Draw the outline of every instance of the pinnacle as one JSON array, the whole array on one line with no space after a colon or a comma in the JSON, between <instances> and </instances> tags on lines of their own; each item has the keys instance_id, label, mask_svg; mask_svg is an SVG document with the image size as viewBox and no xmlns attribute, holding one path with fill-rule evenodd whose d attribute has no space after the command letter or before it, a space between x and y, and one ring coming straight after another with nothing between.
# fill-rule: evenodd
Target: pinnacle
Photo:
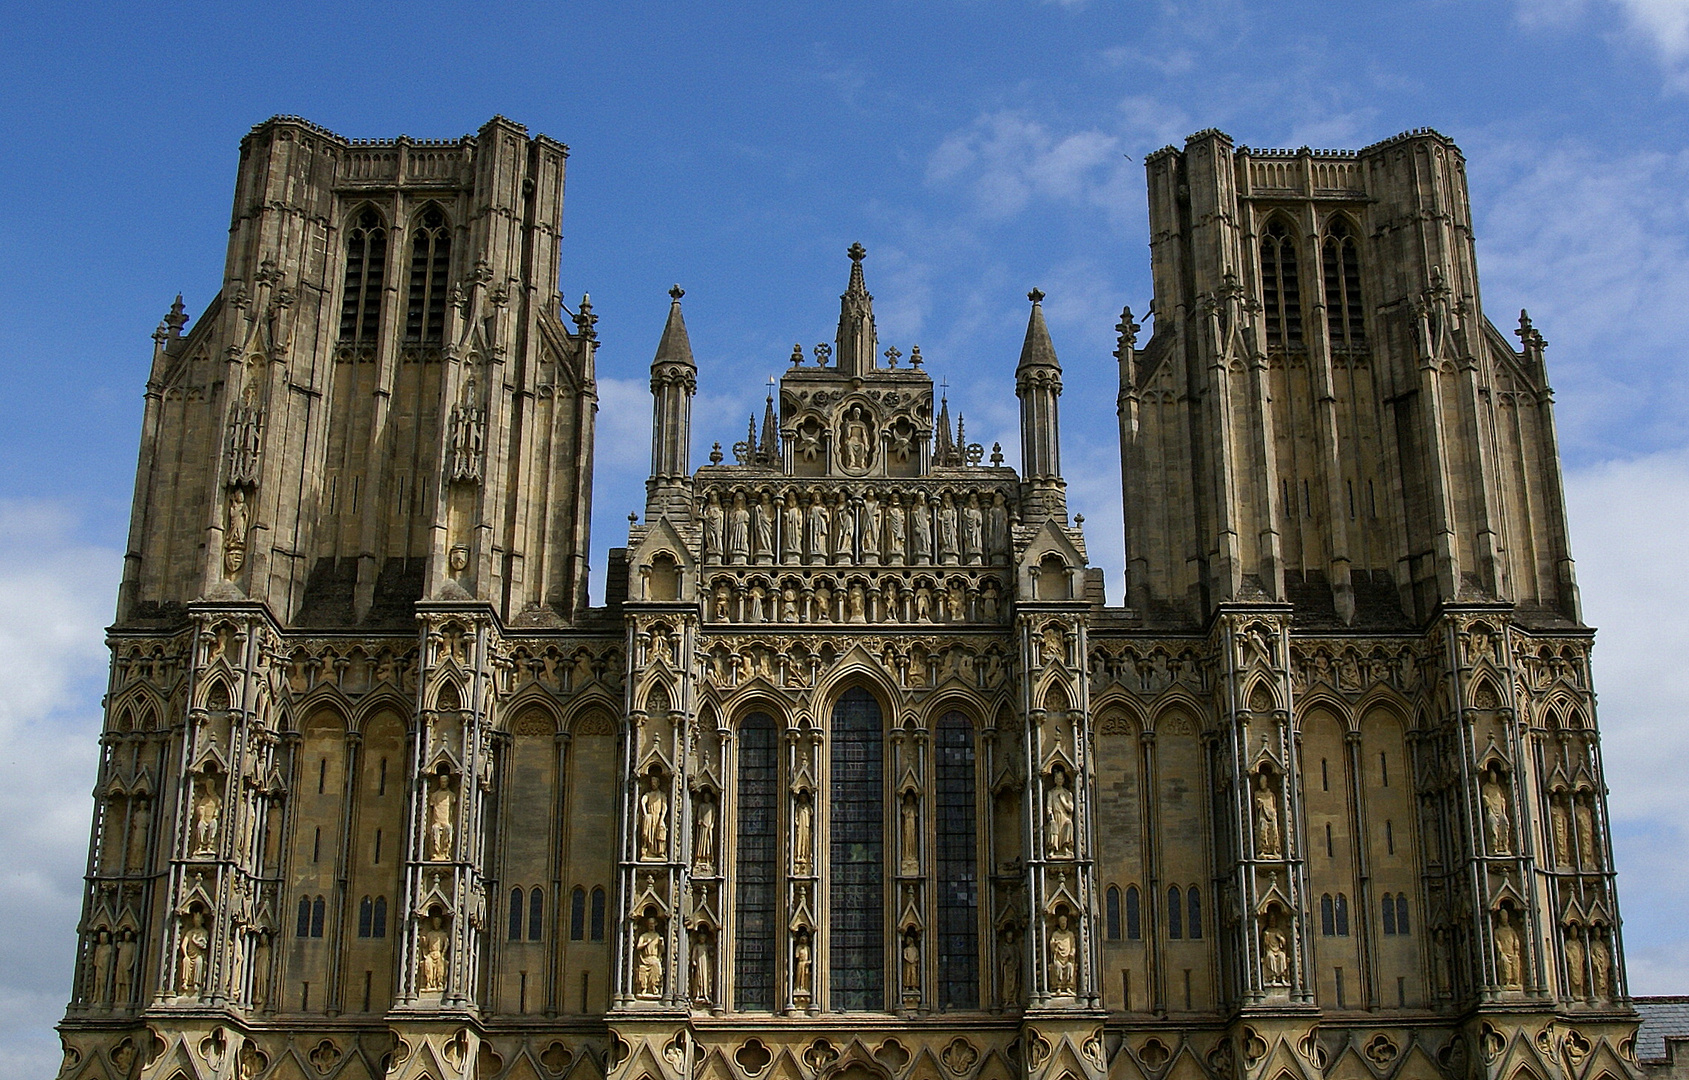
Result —
<instances>
[{"instance_id":1,"label":"pinnacle","mask_svg":"<svg viewBox=\"0 0 1689 1080\"><path fill-rule=\"evenodd\" d=\"M1046 295L1035 287L1028 294L1032 307L1017 371L1023 371L1033 367L1053 368L1059 372L1060 366L1047 327L1040 303Z\"/></svg>"},{"instance_id":2,"label":"pinnacle","mask_svg":"<svg viewBox=\"0 0 1689 1080\"><path fill-rule=\"evenodd\" d=\"M671 305L666 323L653 362L677 362L696 367L681 309L680 299L684 294L684 290L677 284L670 289Z\"/></svg>"}]
</instances>

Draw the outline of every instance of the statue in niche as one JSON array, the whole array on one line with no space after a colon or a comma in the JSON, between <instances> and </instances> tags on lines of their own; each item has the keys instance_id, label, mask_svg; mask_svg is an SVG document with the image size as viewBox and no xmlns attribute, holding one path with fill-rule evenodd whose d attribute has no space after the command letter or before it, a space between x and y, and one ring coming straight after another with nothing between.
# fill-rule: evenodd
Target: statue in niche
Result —
<instances>
[{"instance_id":1,"label":"statue in niche","mask_svg":"<svg viewBox=\"0 0 1689 1080\"><path fill-rule=\"evenodd\" d=\"M832 604L833 594L831 589L824 583L818 583L815 589L815 605L816 621L824 623L832 621Z\"/></svg>"},{"instance_id":2,"label":"statue in niche","mask_svg":"<svg viewBox=\"0 0 1689 1080\"><path fill-rule=\"evenodd\" d=\"M923 493L917 492L912 498L909 517L909 563L918 565L929 563L931 559L931 513L927 496Z\"/></svg>"},{"instance_id":3,"label":"statue in niche","mask_svg":"<svg viewBox=\"0 0 1689 1080\"><path fill-rule=\"evenodd\" d=\"M1276 796L1271 787L1269 773L1262 771L1257 777L1257 789L1254 800L1257 847L1257 854L1266 857L1276 857L1282 855L1282 844L1279 809Z\"/></svg>"},{"instance_id":4,"label":"statue in niche","mask_svg":"<svg viewBox=\"0 0 1689 1080\"><path fill-rule=\"evenodd\" d=\"M859 472L868 468L870 448L870 434L861 406L853 406L846 417L842 443L844 454L844 468L851 472Z\"/></svg>"},{"instance_id":5,"label":"statue in niche","mask_svg":"<svg viewBox=\"0 0 1689 1080\"><path fill-rule=\"evenodd\" d=\"M781 562L788 564L795 564L799 562L803 538L803 526L804 516L795 491L787 491L782 514Z\"/></svg>"},{"instance_id":6,"label":"statue in niche","mask_svg":"<svg viewBox=\"0 0 1689 1080\"><path fill-rule=\"evenodd\" d=\"M938 513L938 545L939 561L947 566L957 564L959 554L957 510L951 495L947 490L941 497Z\"/></svg>"},{"instance_id":7,"label":"statue in niche","mask_svg":"<svg viewBox=\"0 0 1689 1080\"><path fill-rule=\"evenodd\" d=\"M808 875L812 869L813 829L813 805L807 792L800 792L794 802L793 815L793 862L794 872L801 875Z\"/></svg>"},{"instance_id":8,"label":"statue in niche","mask_svg":"<svg viewBox=\"0 0 1689 1080\"><path fill-rule=\"evenodd\" d=\"M177 986L179 994L198 994L201 990L205 977L209 943L209 935L204 925L204 914L196 909L191 914L187 925L183 928L178 949L178 961Z\"/></svg>"},{"instance_id":9,"label":"statue in niche","mask_svg":"<svg viewBox=\"0 0 1689 1080\"><path fill-rule=\"evenodd\" d=\"M808 513L808 528L806 536L806 558L811 563L825 563L827 556L830 531L829 511L820 492L816 492L812 497Z\"/></svg>"},{"instance_id":10,"label":"statue in niche","mask_svg":"<svg viewBox=\"0 0 1689 1080\"><path fill-rule=\"evenodd\" d=\"M694 872L704 876L714 875L717 817L717 811L714 798L710 790L699 791L697 799L694 852Z\"/></svg>"},{"instance_id":11,"label":"statue in niche","mask_svg":"<svg viewBox=\"0 0 1689 1080\"><path fill-rule=\"evenodd\" d=\"M718 493L712 492L708 495L703 513L704 533L704 556L706 560L724 561L725 515Z\"/></svg>"},{"instance_id":12,"label":"statue in niche","mask_svg":"<svg viewBox=\"0 0 1689 1080\"><path fill-rule=\"evenodd\" d=\"M133 801L132 823L126 860L126 871L133 873L145 870L147 844L149 839L151 814L150 801L143 795L138 797Z\"/></svg>"},{"instance_id":13,"label":"statue in niche","mask_svg":"<svg viewBox=\"0 0 1689 1080\"><path fill-rule=\"evenodd\" d=\"M1566 804L1566 796L1558 795L1552 798L1550 806L1551 825L1554 849L1553 853L1555 866L1570 866L1572 861L1571 816Z\"/></svg>"},{"instance_id":14,"label":"statue in niche","mask_svg":"<svg viewBox=\"0 0 1689 1080\"><path fill-rule=\"evenodd\" d=\"M1290 981L1290 966L1285 934L1275 926L1270 926L1262 932L1264 980L1266 986L1288 986Z\"/></svg>"},{"instance_id":15,"label":"statue in niche","mask_svg":"<svg viewBox=\"0 0 1689 1080\"><path fill-rule=\"evenodd\" d=\"M1001 1000L1005 1006L1018 1005L1022 997L1021 986L1022 957L1015 929L1012 925L1003 928L999 960Z\"/></svg>"},{"instance_id":16,"label":"statue in niche","mask_svg":"<svg viewBox=\"0 0 1689 1080\"><path fill-rule=\"evenodd\" d=\"M209 772L200 779L198 790L193 806L194 855L216 854L222 806L222 798L217 789L216 774Z\"/></svg>"},{"instance_id":17,"label":"statue in niche","mask_svg":"<svg viewBox=\"0 0 1689 1080\"><path fill-rule=\"evenodd\" d=\"M450 778L444 771L436 775L434 789L428 796L428 857L433 860L448 860L452 858L455 812L455 794L450 785Z\"/></svg>"},{"instance_id":18,"label":"statue in niche","mask_svg":"<svg viewBox=\"0 0 1689 1080\"><path fill-rule=\"evenodd\" d=\"M932 611L933 595L931 587L923 580L915 589L915 622L930 622L932 618Z\"/></svg>"},{"instance_id":19,"label":"statue in niche","mask_svg":"<svg viewBox=\"0 0 1689 1080\"><path fill-rule=\"evenodd\" d=\"M1074 857L1074 794L1067 784L1067 777L1064 769L1058 767L1051 772L1051 786L1045 797L1045 812L1047 855L1054 859L1067 859Z\"/></svg>"},{"instance_id":20,"label":"statue in niche","mask_svg":"<svg viewBox=\"0 0 1689 1080\"><path fill-rule=\"evenodd\" d=\"M748 560L750 548L750 515L744 493L735 493L732 507L727 516L727 550L729 561L736 565L742 565Z\"/></svg>"},{"instance_id":21,"label":"statue in niche","mask_svg":"<svg viewBox=\"0 0 1689 1080\"><path fill-rule=\"evenodd\" d=\"M664 972L663 954L664 944L656 916L647 914L643 928L638 933L635 944L636 963L635 980L635 995L642 999L654 999L661 995Z\"/></svg>"},{"instance_id":22,"label":"statue in niche","mask_svg":"<svg viewBox=\"0 0 1689 1080\"><path fill-rule=\"evenodd\" d=\"M666 856L668 839L668 795L664 788L661 774L654 770L646 777L646 789L640 800L641 816L639 834L640 858L646 860L661 860Z\"/></svg>"},{"instance_id":23,"label":"statue in niche","mask_svg":"<svg viewBox=\"0 0 1689 1080\"><path fill-rule=\"evenodd\" d=\"M918 930L910 929L905 934L902 949L902 986L905 991L918 994L921 986L921 956Z\"/></svg>"},{"instance_id":24,"label":"statue in niche","mask_svg":"<svg viewBox=\"0 0 1689 1080\"><path fill-rule=\"evenodd\" d=\"M860 583L852 583L847 594L847 621L851 623L862 623L866 621L864 589Z\"/></svg>"},{"instance_id":25,"label":"statue in niche","mask_svg":"<svg viewBox=\"0 0 1689 1080\"><path fill-rule=\"evenodd\" d=\"M990 561L994 564L1002 564L1008 561L1010 536L1008 510L1004 494L998 491L994 495L987 519L987 533Z\"/></svg>"},{"instance_id":26,"label":"statue in niche","mask_svg":"<svg viewBox=\"0 0 1689 1080\"><path fill-rule=\"evenodd\" d=\"M423 932L417 972L418 990L425 993L444 991L446 979L446 944L447 940L442 918L438 914L430 916L429 924Z\"/></svg>"},{"instance_id":27,"label":"statue in niche","mask_svg":"<svg viewBox=\"0 0 1689 1080\"><path fill-rule=\"evenodd\" d=\"M89 974L90 983L85 999L94 1004L103 1004L106 1000L106 993L111 967L113 950L112 937L109 931L102 929L96 931L92 953Z\"/></svg>"},{"instance_id":28,"label":"statue in niche","mask_svg":"<svg viewBox=\"0 0 1689 1080\"><path fill-rule=\"evenodd\" d=\"M901 497L894 495L890 499L886 513L887 525L887 542L885 552L885 561L890 565L902 564L906 549L906 520Z\"/></svg>"},{"instance_id":29,"label":"statue in niche","mask_svg":"<svg viewBox=\"0 0 1689 1080\"><path fill-rule=\"evenodd\" d=\"M795 936L793 952L793 976L794 996L801 1001L809 998L812 975L812 949L808 930L800 929Z\"/></svg>"},{"instance_id":30,"label":"statue in niche","mask_svg":"<svg viewBox=\"0 0 1689 1080\"><path fill-rule=\"evenodd\" d=\"M852 511L846 494L842 491L837 496L836 505L832 515L832 531L830 539L832 557L835 564L848 564L853 555L851 534L854 524Z\"/></svg>"},{"instance_id":31,"label":"statue in niche","mask_svg":"<svg viewBox=\"0 0 1689 1080\"><path fill-rule=\"evenodd\" d=\"M690 990L692 999L696 1002L707 1003L713 999L712 989L714 960L712 943L708 931L700 930L695 937L691 957Z\"/></svg>"},{"instance_id":32,"label":"statue in niche","mask_svg":"<svg viewBox=\"0 0 1689 1080\"><path fill-rule=\"evenodd\" d=\"M1585 952L1576 925L1566 928L1564 939L1564 951L1567 969L1567 989L1569 997L1580 999L1587 997L1587 988L1585 966Z\"/></svg>"},{"instance_id":33,"label":"statue in niche","mask_svg":"<svg viewBox=\"0 0 1689 1080\"><path fill-rule=\"evenodd\" d=\"M1516 928L1512 925L1510 909L1503 907L1497 912L1497 922L1494 932L1494 945L1496 954L1498 983L1505 989L1518 989L1522 987L1523 970L1522 965L1522 941Z\"/></svg>"},{"instance_id":34,"label":"statue in niche","mask_svg":"<svg viewBox=\"0 0 1689 1080\"><path fill-rule=\"evenodd\" d=\"M775 542L775 511L769 494L765 492L756 505L754 512L755 561L759 564L768 564L773 562L776 553Z\"/></svg>"},{"instance_id":35,"label":"statue in niche","mask_svg":"<svg viewBox=\"0 0 1689 1080\"><path fill-rule=\"evenodd\" d=\"M917 794L912 791L905 793L900 806L900 874L913 875L919 873L919 822L918 818L919 802Z\"/></svg>"},{"instance_id":36,"label":"statue in niche","mask_svg":"<svg viewBox=\"0 0 1689 1080\"><path fill-rule=\"evenodd\" d=\"M882 514L880 504L871 492L866 495L862 504L860 545L863 562L871 564L877 563L879 559L882 524Z\"/></svg>"},{"instance_id":37,"label":"statue in niche","mask_svg":"<svg viewBox=\"0 0 1689 1080\"><path fill-rule=\"evenodd\" d=\"M1480 798L1483 808L1489 852L1493 855L1505 855L1511 852L1511 825L1507 796L1501 781L1502 774L1499 766L1493 766L1486 773L1480 787Z\"/></svg>"},{"instance_id":38,"label":"statue in niche","mask_svg":"<svg viewBox=\"0 0 1689 1080\"><path fill-rule=\"evenodd\" d=\"M1597 932L1591 936L1589 951L1591 961L1593 994L1596 999L1604 1001L1611 999L1612 956L1604 934Z\"/></svg>"},{"instance_id":39,"label":"statue in niche","mask_svg":"<svg viewBox=\"0 0 1689 1080\"><path fill-rule=\"evenodd\" d=\"M783 588L781 594L780 619L781 623L796 623L800 621L799 598L796 586L788 582Z\"/></svg>"},{"instance_id":40,"label":"statue in niche","mask_svg":"<svg viewBox=\"0 0 1689 1080\"><path fill-rule=\"evenodd\" d=\"M130 1004L133 994L135 961L136 957L136 940L133 932L126 928L118 932L115 945L116 967L114 1002L121 1007Z\"/></svg>"},{"instance_id":41,"label":"statue in niche","mask_svg":"<svg viewBox=\"0 0 1689 1080\"><path fill-rule=\"evenodd\" d=\"M981 620L988 623L997 623L1001 619L999 590L995 580L987 580L981 595Z\"/></svg>"},{"instance_id":42,"label":"statue in niche","mask_svg":"<svg viewBox=\"0 0 1689 1080\"><path fill-rule=\"evenodd\" d=\"M961 513L961 532L964 561L969 565L981 565L984 552L983 541L984 517L977 493L971 493Z\"/></svg>"},{"instance_id":43,"label":"statue in niche","mask_svg":"<svg viewBox=\"0 0 1689 1080\"><path fill-rule=\"evenodd\" d=\"M1574 813L1576 821L1579 858L1583 868L1592 869L1596 868L1595 847L1595 826L1592 809L1589 800L1579 799L1574 802Z\"/></svg>"},{"instance_id":44,"label":"statue in niche","mask_svg":"<svg viewBox=\"0 0 1689 1080\"><path fill-rule=\"evenodd\" d=\"M1043 632L1040 643L1040 660L1042 665L1047 666L1058 665L1064 662L1066 653L1065 642L1065 637L1061 630L1054 626L1049 626Z\"/></svg>"},{"instance_id":45,"label":"statue in niche","mask_svg":"<svg viewBox=\"0 0 1689 1080\"><path fill-rule=\"evenodd\" d=\"M1065 912L1057 916L1055 926L1050 930L1048 939L1049 957L1049 979L1051 993L1060 996L1072 996L1075 992L1077 981L1077 937L1069 925L1069 919Z\"/></svg>"},{"instance_id":46,"label":"statue in niche","mask_svg":"<svg viewBox=\"0 0 1689 1080\"><path fill-rule=\"evenodd\" d=\"M1467 657L1468 666L1483 661L1493 660L1494 652L1491 637L1487 628L1481 624L1477 624L1472 627L1468 640Z\"/></svg>"},{"instance_id":47,"label":"statue in niche","mask_svg":"<svg viewBox=\"0 0 1689 1080\"><path fill-rule=\"evenodd\" d=\"M753 623L760 623L765 621L766 608L765 607L766 591L763 585L759 582L752 585L748 591L750 601L745 617L745 621Z\"/></svg>"},{"instance_id":48,"label":"statue in niche","mask_svg":"<svg viewBox=\"0 0 1689 1080\"><path fill-rule=\"evenodd\" d=\"M227 515L228 521L224 551L224 570L226 578L232 578L238 574L244 565L249 523L246 492L244 488L236 486L229 491Z\"/></svg>"}]
</instances>

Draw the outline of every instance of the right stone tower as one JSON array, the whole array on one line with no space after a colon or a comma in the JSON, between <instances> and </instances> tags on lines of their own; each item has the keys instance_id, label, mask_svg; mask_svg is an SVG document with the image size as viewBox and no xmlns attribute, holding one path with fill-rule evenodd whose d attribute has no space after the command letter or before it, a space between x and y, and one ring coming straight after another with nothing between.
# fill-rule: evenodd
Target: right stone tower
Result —
<instances>
[{"instance_id":1,"label":"right stone tower","mask_svg":"<svg viewBox=\"0 0 1689 1080\"><path fill-rule=\"evenodd\" d=\"M1269 1075L1274 1053L1295 1072L1338 1070L1349 1053L1381 1077L1427 1051L1444 1074L1500 1077L1634 1073L1634 1016L1626 996L1589 656L1593 635L1580 616L1542 337L1521 311L1515 348L1482 311L1462 154L1449 138L1423 128L1358 151L1252 151L1209 129L1147 158L1155 335L1140 352L1130 310L1117 328L1128 626L1204 637L1196 656L1215 721L1206 733L1218 934L1214 994L1250 1075ZM1112 650L1105 619L1092 635L1095 710L1178 680L1177 650ZM1449 1017L1456 1035L1441 1047L1353 1029L1360 1011ZM1151 991L1178 1006L1175 972L1148 972Z\"/></svg>"}]
</instances>

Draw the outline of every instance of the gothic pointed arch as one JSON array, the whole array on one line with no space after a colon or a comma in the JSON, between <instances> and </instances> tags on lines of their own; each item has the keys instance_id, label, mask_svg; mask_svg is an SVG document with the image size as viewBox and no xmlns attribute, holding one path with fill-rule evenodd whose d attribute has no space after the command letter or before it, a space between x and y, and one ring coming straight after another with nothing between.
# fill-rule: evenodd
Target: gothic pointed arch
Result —
<instances>
[{"instance_id":1,"label":"gothic pointed arch","mask_svg":"<svg viewBox=\"0 0 1689 1080\"><path fill-rule=\"evenodd\" d=\"M1321 260L1327 328L1331 348L1339 353L1364 349L1367 343L1357 225L1347 214L1338 211L1327 220L1321 242Z\"/></svg>"},{"instance_id":2,"label":"gothic pointed arch","mask_svg":"<svg viewBox=\"0 0 1689 1080\"><path fill-rule=\"evenodd\" d=\"M339 339L342 344L374 345L379 333L387 258L388 227L384 215L372 204L366 203L353 210L346 220L341 298Z\"/></svg>"},{"instance_id":3,"label":"gothic pointed arch","mask_svg":"<svg viewBox=\"0 0 1689 1080\"><path fill-rule=\"evenodd\" d=\"M1296 350L1304 346L1304 332L1298 250L1294 224L1287 215L1276 213L1269 216L1262 229L1259 245L1262 300L1267 345L1269 349Z\"/></svg>"},{"instance_id":4,"label":"gothic pointed arch","mask_svg":"<svg viewBox=\"0 0 1689 1080\"><path fill-rule=\"evenodd\" d=\"M405 336L407 342L437 345L443 342L447 301L450 288L448 281L451 259L451 231L448 216L438 203L428 202L412 215L408 249L408 269Z\"/></svg>"}]
</instances>

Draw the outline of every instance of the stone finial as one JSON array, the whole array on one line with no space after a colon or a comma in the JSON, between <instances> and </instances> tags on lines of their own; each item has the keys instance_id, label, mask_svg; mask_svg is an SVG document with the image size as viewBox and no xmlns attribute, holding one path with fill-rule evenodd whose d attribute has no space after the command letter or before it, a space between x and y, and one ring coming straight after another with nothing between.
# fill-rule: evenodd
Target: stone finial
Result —
<instances>
[{"instance_id":1,"label":"stone finial","mask_svg":"<svg viewBox=\"0 0 1689 1080\"><path fill-rule=\"evenodd\" d=\"M803 351L801 344L794 343L792 353L789 359L791 364L794 368L801 366L804 361Z\"/></svg>"},{"instance_id":2,"label":"stone finial","mask_svg":"<svg viewBox=\"0 0 1689 1080\"><path fill-rule=\"evenodd\" d=\"M866 249L858 242L854 242L847 251L847 254L853 263L860 264L866 255Z\"/></svg>"},{"instance_id":3,"label":"stone finial","mask_svg":"<svg viewBox=\"0 0 1689 1080\"><path fill-rule=\"evenodd\" d=\"M1028 299L1035 305L1039 305L1046 295L1042 290L1035 287L1027 294Z\"/></svg>"},{"instance_id":4,"label":"stone finial","mask_svg":"<svg viewBox=\"0 0 1689 1080\"><path fill-rule=\"evenodd\" d=\"M1123 307L1120 319L1115 328L1119 336L1117 350L1115 354L1117 358L1123 359L1125 354L1136 346L1137 336L1142 327L1134 320L1130 305Z\"/></svg>"},{"instance_id":5,"label":"stone finial","mask_svg":"<svg viewBox=\"0 0 1689 1080\"><path fill-rule=\"evenodd\" d=\"M668 292L673 301L678 302L685 294L685 290L677 283L670 287L672 288Z\"/></svg>"},{"instance_id":6,"label":"stone finial","mask_svg":"<svg viewBox=\"0 0 1689 1080\"><path fill-rule=\"evenodd\" d=\"M579 336L587 340L597 340L595 328L598 317L593 313L589 293L584 293L577 312L573 318Z\"/></svg>"}]
</instances>

